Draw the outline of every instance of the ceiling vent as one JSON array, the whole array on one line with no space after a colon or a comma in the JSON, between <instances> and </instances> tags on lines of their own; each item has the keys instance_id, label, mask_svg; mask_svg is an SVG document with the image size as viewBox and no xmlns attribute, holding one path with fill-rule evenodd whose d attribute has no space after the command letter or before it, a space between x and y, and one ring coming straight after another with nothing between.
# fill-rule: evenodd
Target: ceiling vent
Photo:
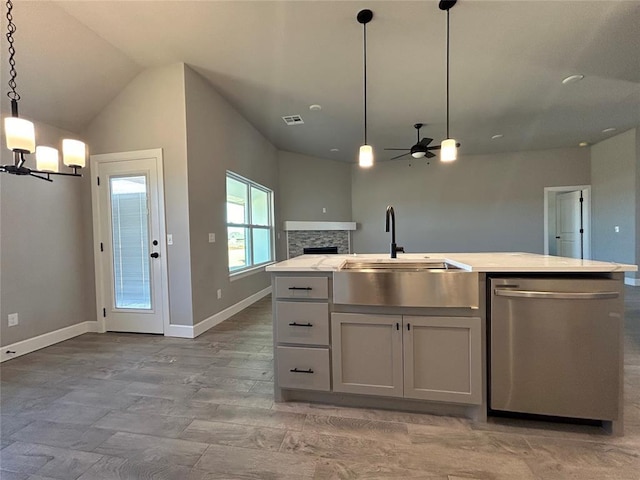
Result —
<instances>
[{"instance_id":1,"label":"ceiling vent","mask_svg":"<svg viewBox=\"0 0 640 480\"><path fill-rule=\"evenodd\" d=\"M305 123L300 115L290 115L288 116L284 116L282 117L286 124L289 125L300 125Z\"/></svg>"}]
</instances>

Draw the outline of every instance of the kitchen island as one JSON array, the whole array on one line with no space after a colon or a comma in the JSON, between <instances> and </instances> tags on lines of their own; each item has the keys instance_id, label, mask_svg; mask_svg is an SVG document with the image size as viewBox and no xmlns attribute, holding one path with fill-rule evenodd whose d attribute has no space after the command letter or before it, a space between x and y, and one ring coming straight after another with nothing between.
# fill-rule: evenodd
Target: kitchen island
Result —
<instances>
[{"instance_id":1,"label":"kitchen island","mask_svg":"<svg viewBox=\"0 0 640 480\"><path fill-rule=\"evenodd\" d=\"M437 253L401 254L393 260L386 254L330 255L304 255L266 267L273 275L273 321L274 325L275 397L277 401L302 400L365 407L398 409L469 417L484 422L488 413L508 412L596 420L616 434L622 434L622 341L624 272L637 270L637 266L515 252L511 253ZM550 285L536 290L518 289L519 285ZM531 327L519 318L508 318L515 313L531 322Z\"/></svg>"}]
</instances>

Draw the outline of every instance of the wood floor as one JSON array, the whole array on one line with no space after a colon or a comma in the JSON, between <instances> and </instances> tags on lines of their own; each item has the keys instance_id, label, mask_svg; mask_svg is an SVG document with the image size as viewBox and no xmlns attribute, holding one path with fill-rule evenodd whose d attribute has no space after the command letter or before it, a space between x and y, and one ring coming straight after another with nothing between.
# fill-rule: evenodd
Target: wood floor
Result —
<instances>
[{"instance_id":1,"label":"wood floor","mask_svg":"<svg viewBox=\"0 0 640 480\"><path fill-rule=\"evenodd\" d=\"M500 419L482 425L463 419L397 412L303 404L275 404L272 399L273 367L270 298L266 298L193 341L146 335L114 334L87 334L1 364L1 428L0 477L4 480L60 480L163 479L194 480L231 479L430 479L434 480L513 479L640 480L640 288L626 288L625 437L609 437L596 427L555 425Z\"/></svg>"}]
</instances>

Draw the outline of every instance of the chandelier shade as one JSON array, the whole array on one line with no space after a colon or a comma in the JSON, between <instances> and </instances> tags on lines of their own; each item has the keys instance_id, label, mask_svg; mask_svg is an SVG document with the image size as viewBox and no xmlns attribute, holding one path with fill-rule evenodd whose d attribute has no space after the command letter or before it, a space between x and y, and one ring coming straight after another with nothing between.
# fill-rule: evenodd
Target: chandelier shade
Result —
<instances>
[{"instance_id":1,"label":"chandelier shade","mask_svg":"<svg viewBox=\"0 0 640 480\"><path fill-rule=\"evenodd\" d=\"M57 149L51 147L45 146L37 146L36 151L36 160L37 170L42 171L56 173L59 171L59 154Z\"/></svg>"},{"instance_id":2,"label":"chandelier shade","mask_svg":"<svg viewBox=\"0 0 640 480\"><path fill-rule=\"evenodd\" d=\"M373 153L373 148L369 145L362 145L359 150L359 166L364 168L368 168L372 166L374 162Z\"/></svg>"},{"instance_id":3,"label":"chandelier shade","mask_svg":"<svg viewBox=\"0 0 640 480\"><path fill-rule=\"evenodd\" d=\"M33 153L36 148L34 124L28 120L13 116L4 118L4 120L6 143L8 149L13 151L18 150L27 153Z\"/></svg>"}]
</instances>

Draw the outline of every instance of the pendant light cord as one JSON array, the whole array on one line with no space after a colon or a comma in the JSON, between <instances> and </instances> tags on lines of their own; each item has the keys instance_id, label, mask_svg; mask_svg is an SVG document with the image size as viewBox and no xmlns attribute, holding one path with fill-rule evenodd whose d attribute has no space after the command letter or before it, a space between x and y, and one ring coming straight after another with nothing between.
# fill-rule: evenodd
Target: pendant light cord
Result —
<instances>
[{"instance_id":1,"label":"pendant light cord","mask_svg":"<svg viewBox=\"0 0 640 480\"><path fill-rule=\"evenodd\" d=\"M17 73L15 67L15 51L13 35L16 31L16 27L13 21L12 11L13 7L11 0L7 0L6 4L7 6L7 10L6 17L8 22L6 38L9 45L8 51L9 53L10 77L8 84L11 90L6 94L12 101L16 101L20 100L20 96L16 91L16 81Z\"/></svg>"},{"instance_id":2,"label":"pendant light cord","mask_svg":"<svg viewBox=\"0 0 640 480\"><path fill-rule=\"evenodd\" d=\"M451 10L447 9L447 35L446 40L447 44L446 61L446 115L447 119L446 134L447 139L450 139L449 132L449 73L450 67L449 30L449 16Z\"/></svg>"},{"instance_id":3,"label":"pendant light cord","mask_svg":"<svg viewBox=\"0 0 640 480\"><path fill-rule=\"evenodd\" d=\"M367 139L367 52L366 27L366 23L363 23L363 44L364 74L364 134L364 144L368 146Z\"/></svg>"}]
</instances>

